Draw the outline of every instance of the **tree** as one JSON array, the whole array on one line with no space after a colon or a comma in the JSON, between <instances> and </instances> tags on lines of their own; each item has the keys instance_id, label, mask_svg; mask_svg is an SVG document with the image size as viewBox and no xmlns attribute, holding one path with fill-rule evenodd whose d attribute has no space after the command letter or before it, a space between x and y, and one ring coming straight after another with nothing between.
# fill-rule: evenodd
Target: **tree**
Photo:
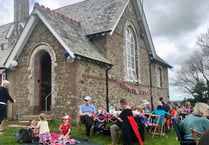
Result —
<instances>
[{"instance_id":1,"label":"tree","mask_svg":"<svg viewBox=\"0 0 209 145\"><path fill-rule=\"evenodd\" d=\"M197 45L197 50L193 52L193 54L182 64L181 68L177 73L177 77L175 82L175 86L176 85L182 88L188 93L192 95L194 97L195 101L199 101L204 102L209 98L209 28L208 31L206 33L202 34L201 34L196 43Z\"/></svg>"}]
</instances>

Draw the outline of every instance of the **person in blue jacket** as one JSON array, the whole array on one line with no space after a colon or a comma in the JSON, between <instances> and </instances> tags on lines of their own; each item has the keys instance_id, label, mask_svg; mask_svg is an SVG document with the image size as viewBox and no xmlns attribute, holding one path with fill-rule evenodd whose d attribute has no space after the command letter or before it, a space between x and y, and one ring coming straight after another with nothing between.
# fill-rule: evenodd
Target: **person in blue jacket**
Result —
<instances>
[{"instance_id":1,"label":"person in blue jacket","mask_svg":"<svg viewBox=\"0 0 209 145\"><path fill-rule=\"evenodd\" d=\"M163 110L162 106L158 105L157 110L155 110L151 113L154 114L159 115L163 115L160 117L159 124L162 124L164 119L164 115L171 115L169 113L164 110ZM158 118L157 116L155 120L157 123Z\"/></svg>"}]
</instances>

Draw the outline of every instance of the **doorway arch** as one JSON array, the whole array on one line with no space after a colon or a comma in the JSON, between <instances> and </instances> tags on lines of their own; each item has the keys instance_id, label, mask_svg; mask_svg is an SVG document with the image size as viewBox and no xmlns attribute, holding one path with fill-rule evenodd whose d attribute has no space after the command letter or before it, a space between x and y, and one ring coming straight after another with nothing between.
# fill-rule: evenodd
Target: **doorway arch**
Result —
<instances>
[{"instance_id":1,"label":"doorway arch","mask_svg":"<svg viewBox=\"0 0 209 145\"><path fill-rule=\"evenodd\" d=\"M38 81L39 85L39 111L44 111L47 107L47 111L51 110L50 109L51 103L51 72L51 59L50 55L46 52L42 52L39 65L39 77Z\"/></svg>"},{"instance_id":2,"label":"doorway arch","mask_svg":"<svg viewBox=\"0 0 209 145\"><path fill-rule=\"evenodd\" d=\"M55 76L54 69L56 65L56 56L54 52L53 48L46 44L40 44L35 47L31 53L29 60L30 60L29 65L29 69L31 73L30 77L30 81L29 90L30 94L28 99L30 100L30 105L32 110L32 114L38 114L43 111L45 111L45 97L49 95L48 99L47 100L47 110L49 111L55 103L55 98L56 94L55 89Z\"/></svg>"}]
</instances>

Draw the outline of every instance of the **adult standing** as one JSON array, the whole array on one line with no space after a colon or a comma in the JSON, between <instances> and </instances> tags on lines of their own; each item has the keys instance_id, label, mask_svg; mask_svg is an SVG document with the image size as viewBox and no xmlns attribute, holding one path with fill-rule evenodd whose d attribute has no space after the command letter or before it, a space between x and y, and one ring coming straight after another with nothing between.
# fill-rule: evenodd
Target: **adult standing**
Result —
<instances>
[{"instance_id":1,"label":"adult standing","mask_svg":"<svg viewBox=\"0 0 209 145\"><path fill-rule=\"evenodd\" d=\"M132 111L128 105L127 100L125 99L121 99L120 102L120 106L121 104L122 111L119 116L115 115L115 117L117 120L116 124L111 126L110 129L111 134L112 142L110 145L115 145L117 142L117 132L121 130L124 124L124 120L128 117L126 116L133 116L133 115Z\"/></svg>"},{"instance_id":2,"label":"adult standing","mask_svg":"<svg viewBox=\"0 0 209 145\"><path fill-rule=\"evenodd\" d=\"M90 136L90 132L93 122L93 115L96 111L95 106L89 103L91 103L91 98L90 96L86 96L84 99L85 103L86 104L80 105L80 121L84 124L86 125L86 139L84 140L88 141Z\"/></svg>"},{"instance_id":3,"label":"adult standing","mask_svg":"<svg viewBox=\"0 0 209 145\"><path fill-rule=\"evenodd\" d=\"M0 87L0 134L3 134L3 127L4 119L6 114L7 102L11 102L14 103L17 101L11 97L8 92L8 89L10 82L6 80L5 79L2 83L2 85Z\"/></svg>"}]
</instances>

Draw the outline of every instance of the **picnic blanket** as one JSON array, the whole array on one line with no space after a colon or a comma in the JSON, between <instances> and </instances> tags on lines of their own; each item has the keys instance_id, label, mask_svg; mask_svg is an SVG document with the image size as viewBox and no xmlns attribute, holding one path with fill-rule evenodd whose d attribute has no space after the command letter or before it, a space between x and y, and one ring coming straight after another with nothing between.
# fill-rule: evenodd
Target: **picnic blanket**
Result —
<instances>
[{"instance_id":1,"label":"picnic blanket","mask_svg":"<svg viewBox=\"0 0 209 145\"><path fill-rule=\"evenodd\" d=\"M53 145L65 145L76 144L80 144L80 142L74 139L70 139L64 140L59 141L58 139L61 134L60 132L52 132L51 135L52 140L51 143Z\"/></svg>"},{"instance_id":2,"label":"picnic blanket","mask_svg":"<svg viewBox=\"0 0 209 145\"><path fill-rule=\"evenodd\" d=\"M51 142L51 145L68 145L75 144L79 144L81 143L77 140L73 139L62 140L58 140L58 139L61 134L60 132L51 132L51 139L53 139L49 142ZM38 142L34 142L36 143L24 143L20 145L38 145ZM18 133L14 136L17 138L19 134Z\"/></svg>"},{"instance_id":3,"label":"picnic blanket","mask_svg":"<svg viewBox=\"0 0 209 145\"><path fill-rule=\"evenodd\" d=\"M80 138L69 139L65 141L58 141L58 138L60 134L60 132L52 132L51 134L52 140L52 144L50 145L68 145L73 144L88 145L101 145L97 143L95 143L89 142L84 140ZM20 145L39 145L39 143L37 142L33 143L24 143Z\"/></svg>"}]
</instances>

